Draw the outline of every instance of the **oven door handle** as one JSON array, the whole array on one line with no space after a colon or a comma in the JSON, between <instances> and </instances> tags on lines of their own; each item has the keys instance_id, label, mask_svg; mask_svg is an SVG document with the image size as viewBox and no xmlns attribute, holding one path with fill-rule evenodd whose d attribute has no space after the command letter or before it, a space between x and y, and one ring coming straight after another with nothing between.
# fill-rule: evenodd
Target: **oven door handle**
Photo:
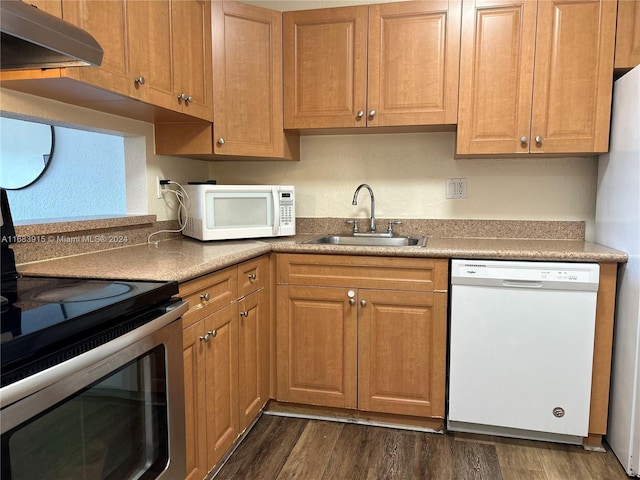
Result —
<instances>
[{"instance_id":1,"label":"oven door handle","mask_svg":"<svg viewBox=\"0 0 640 480\"><path fill-rule=\"evenodd\" d=\"M166 312L150 322L106 343L57 365L6 386L0 390L0 408L4 408L51 385L71 376L114 355L119 351L149 336L180 318L188 309L188 303L183 301L167 307Z\"/></svg>"}]
</instances>

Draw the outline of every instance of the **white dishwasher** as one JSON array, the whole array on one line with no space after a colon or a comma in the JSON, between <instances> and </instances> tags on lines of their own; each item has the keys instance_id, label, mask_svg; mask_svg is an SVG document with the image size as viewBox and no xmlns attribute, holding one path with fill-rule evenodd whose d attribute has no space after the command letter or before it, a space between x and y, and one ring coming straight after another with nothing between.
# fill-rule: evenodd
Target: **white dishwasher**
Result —
<instances>
[{"instance_id":1,"label":"white dishwasher","mask_svg":"<svg viewBox=\"0 0 640 480\"><path fill-rule=\"evenodd\" d=\"M599 281L599 266L595 264L531 262L453 260L451 271L451 313L449 386L447 428L453 430L579 444L588 433L597 290Z\"/></svg>"}]
</instances>

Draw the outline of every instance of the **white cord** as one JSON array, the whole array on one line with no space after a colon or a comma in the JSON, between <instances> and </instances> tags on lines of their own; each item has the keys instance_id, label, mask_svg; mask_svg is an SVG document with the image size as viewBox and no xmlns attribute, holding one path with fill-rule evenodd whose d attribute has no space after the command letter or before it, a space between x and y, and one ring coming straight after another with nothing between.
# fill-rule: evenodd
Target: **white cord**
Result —
<instances>
[{"instance_id":1,"label":"white cord","mask_svg":"<svg viewBox=\"0 0 640 480\"><path fill-rule=\"evenodd\" d=\"M178 223L180 227L178 230L162 230L151 233L148 237L147 242L152 244L151 239L152 237L161 233L181 233L185 228L187 223L188 207L187 202L189 201L189 197L182 185L174 181L170 181L167 183L175 185L180 189L174 190L165 189L165 192L169 192L175 194L178 204ZM155 242L157 246L158 241Z\"/></svg>"}]
</instances>

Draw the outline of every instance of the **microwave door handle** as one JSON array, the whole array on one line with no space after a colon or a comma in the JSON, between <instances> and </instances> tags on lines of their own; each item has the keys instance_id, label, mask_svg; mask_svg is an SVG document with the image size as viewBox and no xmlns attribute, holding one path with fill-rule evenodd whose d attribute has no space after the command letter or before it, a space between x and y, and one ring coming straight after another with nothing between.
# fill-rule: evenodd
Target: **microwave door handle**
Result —
<instances>
[{"instance_id":1,"label":"microwave door handle","mask_svg":"<svg viewBox=\"0 0 640 480\"><path fill-rule=\"evenodd\" d=\"M272 197L274 213L273 232L274 236L278 235L280 228L280 209L278 203L279 196L278 195L278 187L272 187Z\"/></svg>"}]
</instances>

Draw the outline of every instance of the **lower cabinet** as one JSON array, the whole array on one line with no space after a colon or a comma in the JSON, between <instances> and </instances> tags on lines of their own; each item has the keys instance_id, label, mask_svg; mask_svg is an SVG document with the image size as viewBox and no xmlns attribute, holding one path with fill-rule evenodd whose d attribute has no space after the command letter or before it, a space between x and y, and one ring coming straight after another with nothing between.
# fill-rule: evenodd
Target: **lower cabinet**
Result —
<instances>
[{"instance_id":1,"label":"lower cabinet","mask_svg":"<svg viewBox=\"0 0 640 480\"><path fill-rule=\"evenodd\" d=\"M269 398L269 318L268 295L265 291L268 281L268 257L262 257L180 285L181 296L190 301L190 308L183 318L183 355L184 365L187 480L203 479L212 470L241 434L257 416ZM244 277L249 272L251 286L245 286ZM239 288L244 295L239 297Z\"/></svg>"},{"instance_id":2,"label":"lower cabinet","mask_svg":"<svg viewBox=\"0 0 640 480\"><path fill-rule=\"evenodd\" d=\"M299 255L279 255L278 262L277 310L277 397L279 401L444 419L446 354L447 260Z\"/></svg>"}]
</instances>

